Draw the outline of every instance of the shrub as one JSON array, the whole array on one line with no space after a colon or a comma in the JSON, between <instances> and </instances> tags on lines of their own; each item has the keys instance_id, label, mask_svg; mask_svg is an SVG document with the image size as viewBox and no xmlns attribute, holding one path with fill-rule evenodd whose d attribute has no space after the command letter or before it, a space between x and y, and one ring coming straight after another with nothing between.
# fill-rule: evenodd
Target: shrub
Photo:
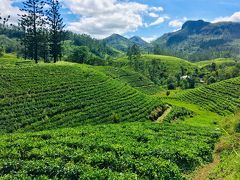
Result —
<instances>
[{"instance_id":1,"label":"shrub","mask_svg":"<svg viewBox=\"0 0 240 180\"><path fill-rule=\"evenodd\" d=\"M4 54L4 52L2 48L0 48L0 56L1 58Z\"/></svg>"},{"instance_id":2,"label":"shrub","mask_svg":"<svg viewBox=\"0 0 240 180\"><path fill-rule=\"evenodd\" d=\"M115 113L112 113L111 118L114 124L115 123L120 123L120 117L117 113L113 112Z\"/></svg>"},{"instance_id":3,"label":"shrub","mask_svg":"<svg viewBox=\"0 0 240 180\"><path fill-rule=\"evenodd\" d=\"M166 95L169 96L171 92L169 90L168 92L167 90Z\"/></svg>"}]
</instances>

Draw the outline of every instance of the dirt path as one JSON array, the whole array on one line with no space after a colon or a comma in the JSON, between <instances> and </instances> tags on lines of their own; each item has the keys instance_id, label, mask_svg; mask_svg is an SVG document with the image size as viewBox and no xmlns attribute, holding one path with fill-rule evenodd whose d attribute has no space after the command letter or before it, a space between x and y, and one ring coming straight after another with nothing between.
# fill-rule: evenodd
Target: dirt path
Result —
<instances>
[{"instance_id":1,"label":"dirt path","mask_svg":"<svg viewBox=\"0 0 240 180\"><path fill-rule=\"evenodd\" d=\"M171 111L172 109L172 107L170 107L161 115L163 116L161 116L157 119L156 123L162 123L163 121Z\"/></svg>"},{"instance_id":2,"label":"dirt path","mask_svg":"<svg viewBox=\"0 0 240 180\"><path fill-rule=\"evenodd\" d=\"M194 178L194 180L207 180L210 174L214 169L220 162L220 154L221 153L217 152L214 154L214 158L213 162L204 166L198 170Z\"/></svg>"}]
</instances>

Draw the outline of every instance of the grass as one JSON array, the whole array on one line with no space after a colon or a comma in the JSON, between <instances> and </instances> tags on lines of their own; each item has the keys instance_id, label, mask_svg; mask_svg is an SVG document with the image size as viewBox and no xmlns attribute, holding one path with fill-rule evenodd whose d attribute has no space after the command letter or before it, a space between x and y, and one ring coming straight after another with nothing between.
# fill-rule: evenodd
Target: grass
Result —
<instances>
[{"instance_id":1,"label":"grass","mask_svg":"<svg viewBox=\"0 0 240 180\"><path fill-rule=\"evenodd\" d=\"M220 153L220 158L221 160L217 167L216 167L210 175L210 178L225 179L227 180L238 179L240 178L240 114L239 112L234 115L229 116L224 119L222 123L221 128L223 128L225 133L224 134L221 138L219 143L217 145L217 152Z\"/></svg>"},{"instance_id":2,"label":"grass","mask_svg":"<svg viewBox=\"0 0 240 180\"><path fill-rule=\"evenodd\" d=\"M149 62L153 60L157 60L158 61L167 68L167 72L169 75L170 76L181 72L181 67L185 67L183 68L190 70L188 71L192 71L196 68L199 68L195 64L187 61L186 60L171 56L156 55L150 54L143 54L138 60L142 61ZM128 58L126 57L121 57L123 58L119 58L118 61L124 64L125 62L125 65L128 61Z\"/></svg>"},{"instance_id":3,"label":"grass","mask_svg":"<svg viewBox=\"0 0 240 180\"><path fill-rule=\"evenodd\" d=\"M194 112L194 115L191 117L187 117L180 123L200 127L213 127L217 128L219 124L222 117L216 113L206 110L197 105L189 103L175 99L170 99L162 98L162 101L178 107L182 107Z\"/></svg>"},{"instance_id":4,"label":"grass","mask_svg":"<svg viewBox=\"0 0 240 180\"><path fill-rule=\"evenodd\" d=\"M216 63L217 66L225 65L226 66L231 66L236 63L234 59L230 58L219 58L217 59L202 61L194 63L195 64L201 68L211 65L212 63Z\"/></svg>"}]
</instances>

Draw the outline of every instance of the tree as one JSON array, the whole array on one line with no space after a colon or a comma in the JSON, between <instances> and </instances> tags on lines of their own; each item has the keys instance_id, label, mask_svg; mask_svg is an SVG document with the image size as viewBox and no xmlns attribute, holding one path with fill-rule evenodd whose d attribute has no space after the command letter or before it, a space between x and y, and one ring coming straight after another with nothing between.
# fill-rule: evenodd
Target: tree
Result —
<instances>
[{"instance_id":1,"label":"tree","mask_svg":"<svg viewBox=\"0 0 240 180\"><path fill-rule=\"evenodd\" d=\"M169 91L168 91L166 92L166 96L168 96L172 93Z\"/></svg>"},{"instance_id":2,"label":"tree","mask_svg":"<svg viewBox=\"0 0 240 180\"><path fill-rule=\"evenodd\" d=\"M207 81L208 84L211 84L216 82L217 81L215 77L211 76L210 76Z\"/></svg>"},{"instance_id":3,"label":"tree","mask_svg":"<svg viewBox=\"0 0 240 180\"><path fill-rule=\"evenodd\" d=\"M210 71L216 71L217 70L217 66L215 62L214 61L211 65L210 69L212 70Z\"/></svg>"},{"instance_id":4,"label":"tree","mask_svg":"<svg viewBox=\"0 0 240 180\"><path fill-rule=\"evenodd\" d=\"M8 17L1 17L0 15L0 34L4 34L7 29L8 25L8 22L10 18L10 15L6 16ZM12 26L12 24L9 25Z\"/></svg>"},{"instance_id":5,"label":"tree","mask_svg":"<svg viewBox=\"0 0 240 180\"><path fill-rule=\"evenodd\" d=\"M90 51L88 47L84 46L78 46L80 47L75 47L70 56L69 55L69 60L74 61L72 62L83 63L87 63L88 60L90 56Z\"/></svg>"},{"instance_id":6,"label":"tree","mask_svg":"<svg viewBox=\"0 0 240 180\"><path fill-rule=\"evenodd\" d=\"M30 53L30 57L35 60L36 63L38 63L38 52L40 36L39 26L40 28L45 22L43 17L44 17L43 7L45 4L45 2L41 0L28 0L25 2L23 2L23 8L21 9L20 10L25 13L21 15L20 16L20 24L22 28L25 32L26 34L24 39L23 42Z\"/></svg>"},{"instance_id":7,"label":"tree","mask_svg":"<svg viewBox=\"0 0 240 180\"><path fill-rule=\"evenodd\" d=\"M135 44L131 47L132 54L134 59L136 59L140 57L141 56L141 52L139 46Z\"/></svg>"},{"instance_id":8,"label":"tree","mask_svg":"<svg viewBox=\"0 0 240 180\"><path fill-rule=\"evenodd\" d=\"M128 59L131 60L132 58L132 51L130 46L129 45L127 52Z\"/></svg>"},{"instance_id":9,"label":"tree","mask_svg":"<svg viewBox=\"0 0 240 180\"><path fill-rule=\"evenodd\" d=\"M1 46L0 49L0 56L1 58L4 54L4 52Z\"/></svg>"},{"instance_id":10,"label":"tree","mask_svg":"<svg viewBox=\"0 0 240 180\"><path fill-rule=\"evenodd\" d=\"M136 59L140 57L141 56L141 52L139 46L138 47L135 43L133 46L129 47L128 46L127 55L129 60Z\"/></svg>"},{"instance_id":11,"label":"tree","mask_svg":"<svg viewBox=\"0 0 240 180\"><path fill-rule=\"evenodd\" d=\"M61 7L61 6L58 0L49 0L49 3L50 9L46 11L47 19L50 26L50 37L49 42L50 40L49 46L50 44L50 54L53 58L55 64L61 57L62 53L62 43L61 43L63 40L62 35L63 29L65 26L63 22L63 18L61 18L61 15L59 11Z\"/></svg>"}]
</instances>

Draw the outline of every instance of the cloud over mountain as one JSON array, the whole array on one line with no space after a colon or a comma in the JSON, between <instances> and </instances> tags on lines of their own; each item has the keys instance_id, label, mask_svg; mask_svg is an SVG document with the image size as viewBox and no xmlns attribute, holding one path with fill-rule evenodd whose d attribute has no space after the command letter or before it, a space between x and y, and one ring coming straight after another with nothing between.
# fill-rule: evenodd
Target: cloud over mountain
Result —
<instances>
[{"instance_id":1,"label":"cloud over mountain","mask_svg":"<svg viewBox=\"0 0 240 180\"><path fill-rule=\"evenodd\" d=\"M164 11L162 7L149 7L148 5L134 2L125 2L114 0L65 0L64 2L65 6L69 8L73 13L79 15L79 20L74 22L69 23L68 29L78 33L86 33L92 35L97 38L103 38L110 35L114 33L123 34L129 32L133 32L144 25L143 15L147 15L152 16L154 12Z\"/></svg>"}]
</instances>

